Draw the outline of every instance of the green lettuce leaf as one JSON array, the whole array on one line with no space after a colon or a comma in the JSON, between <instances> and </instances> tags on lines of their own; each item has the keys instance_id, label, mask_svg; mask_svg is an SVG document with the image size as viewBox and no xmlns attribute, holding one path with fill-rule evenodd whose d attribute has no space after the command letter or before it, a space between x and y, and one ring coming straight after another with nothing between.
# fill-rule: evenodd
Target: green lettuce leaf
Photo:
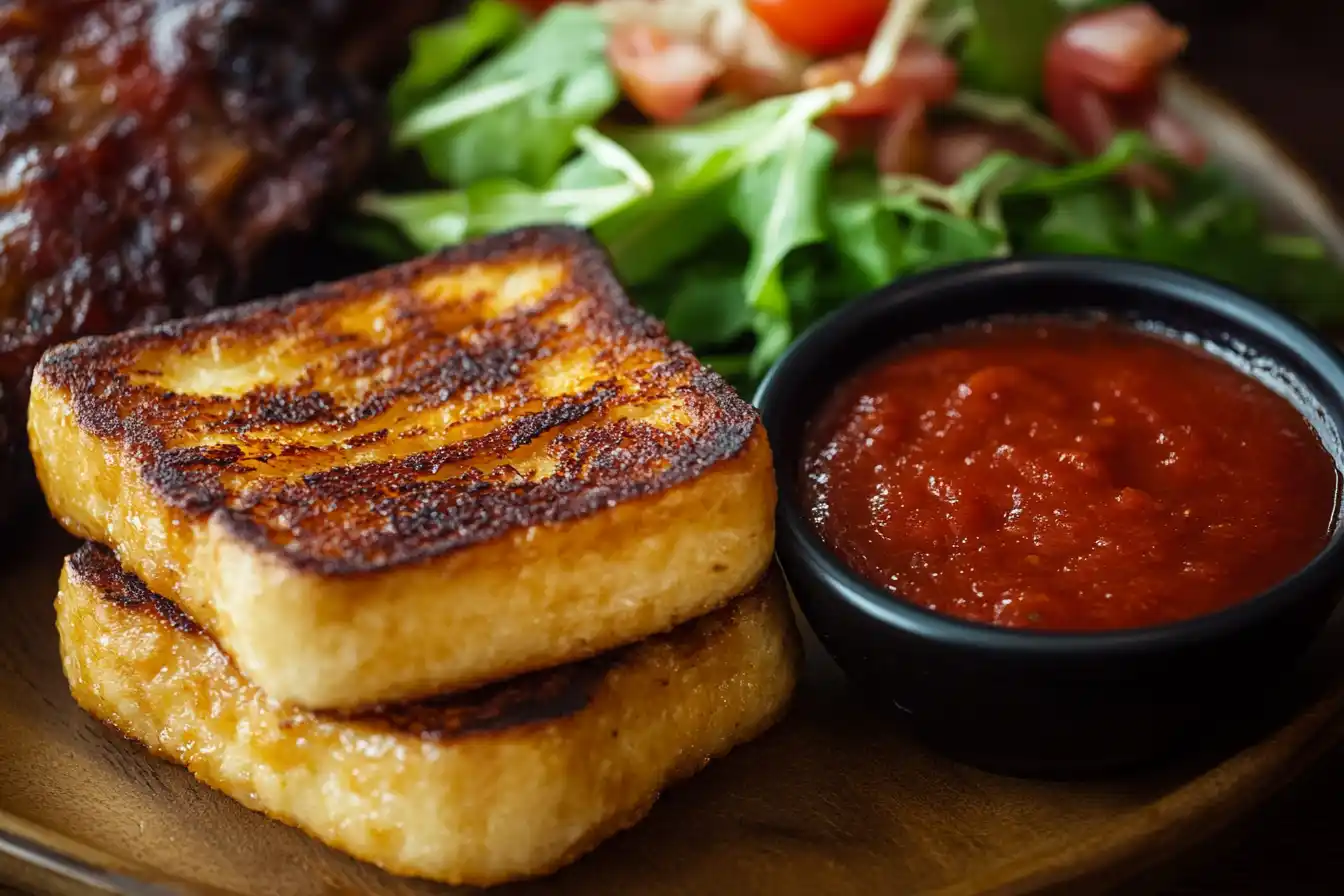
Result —
<instances>
[{"instance_id":1,"label":"green lettuce leaf","mask_svg":"<svg viewBox=\"0 0 1344 896\"><path fill-rule=\"evenodd\" d=\"M743 292L750 307L788 321L789 305L780 277L780 267L789 253L801 246L823 242L827 238L821 205L836 148L835 141L811 126L803 123L775 155L742 173L732 197L730 211L734 222L751 243L751 258L743 275Z\"/></svg>"},{"instance_id":2,"label":"green lettuce leaf","mask_svg":"<svg viewBox=\"0 0 1344 896\"><path fill-rule=\"evenodd\" d=\"M920 25L924 35L946 46L961 61L965 86L946 111L1027 128L1063 149L1070 161L1058 168L1006 153L993 154L949 186L916 176L881 177L869 157L836 164L834 143L811 125L851 89L838 85L735 107L710 100L689 125L615 125L605 119L619 99L617 85L605 59L606 31L591 7L563 2L526 27L506 0L477 0L467 15L417 33L410 64L391 92L396 142L416 149L444 189L402 194L371 193L359 202L365 217L342 226L342 236L394 259L516 226L560 222L592 228L635 298L738 387L748 391L800 332L833 310L913 272L1014 252L1108 255L1159 262L1210 276L1282 305L1317 323L1344 322L1344 274L1316 239L1274 235L1257 202L1224 175L1186 169L1160 154L1140 134L1122 134L1096 158L1079 158L1039 107L1042 53L1065 15L1112 4L1095 0L932 0ZM1159 167L1171 177L1176 192L1158 201L1124 186L1115 175L1135 161Z\"/></svg>"},{"instance_id":3,"label":"green lettuce leaf","mask_svg":"<svg viewBox=\"0 0 1344 896\"><path fill-rule=\"evenodd\" d=\"M595 234L608 248L622 277L634 286L660 276L667 267L701 249L732 224L731 208L741 203L734 183L738 175L758 165L765 165L816 118L845 95L846 88L824 88L766 100L702 124L679 127L611 129L607 135L628 151L651 175L654 187L650 196L595 227Z\"/></svg>"},{"instance_id":4,"label":"green lettuce leaf","mask_svg":"<svg viewBox=\"0 0 1344 896\"><path fill-rule=\"evenodd\" d=\"M553 8L519 38L431 101L421 104L394 129L394 140L399 146L416 145L430 173L448 184L468 184L491 177L507 177L536 187L546 183L575 148L575 130L598 121L620 98L616 80L605 59L606 29L591 8L563 3Z\"/></svg>"},{"instance_id":5,"label":"green lettuce leaf","mask_svg":"<svg viewBox=\"0 0 1344 896\"><path fill-rule=\"evenodd\" d=\"M394 195L372 193L360 198L359 207L365 214L395 224L421 251L429 251L496 231L537 224L560 223L590 227L628 207L649 194L653 186L650 174L621 147L591 128L579 128L574 137L585 151L567 163L546 188L536 188L510 178L492 178L479 181L463 189Z\"/></svg>"},{"instance_id":6,"label":"green lettuce leaf","mask_svg":"<svg viewBox=\"0 0 1344 896\"><path fill-rule=\"evenodd\" d=\"M393 121L402 121L417 106L484 53L509 41L521 31L525 20L518 6L503 0L477 0L463 16L417 30L411 35L409 63L390 89L389 104Z\"/></svg>"},{"instance_id":7,"label":"green lettuce leaf","mask_svg":"<svg viewBox=\"0 0 1344 896\"><path fill-rule=\"evenodd\" d=\"M960 56L963 84L974 89L1010 95L1032 102L1041 98L1042 74L1047 44L1065 19L1065 11L1056 0L975 0L975 20L966 33Z\"/></svg>"}]
</instances>

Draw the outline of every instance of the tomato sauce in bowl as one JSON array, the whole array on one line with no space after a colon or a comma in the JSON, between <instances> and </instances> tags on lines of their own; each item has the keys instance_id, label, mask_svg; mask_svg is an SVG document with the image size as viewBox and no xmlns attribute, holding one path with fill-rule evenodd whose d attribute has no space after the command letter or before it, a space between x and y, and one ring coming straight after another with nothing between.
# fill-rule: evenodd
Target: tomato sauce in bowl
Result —
<instances>
[{"instance_id":1,"label":"tomato sauce in bowl","mask_svg":"<svg viewBox=\"0 0 1344 896\"><path fill-rule=\"evenodd\" d=\"M1191 341L1106 320L1020 318L967 325L925 337L873 362L843 383L811 425L804 453L801 497L811 521L827 546L864 578L900 598L952 617L1005 627L1063 631L1118 630L1177 622L1217 611L1260 594L1306 566L1328 544L1336 516L1339 471L1305 414L1266 383Z\"/></svg>"}]
</instances>

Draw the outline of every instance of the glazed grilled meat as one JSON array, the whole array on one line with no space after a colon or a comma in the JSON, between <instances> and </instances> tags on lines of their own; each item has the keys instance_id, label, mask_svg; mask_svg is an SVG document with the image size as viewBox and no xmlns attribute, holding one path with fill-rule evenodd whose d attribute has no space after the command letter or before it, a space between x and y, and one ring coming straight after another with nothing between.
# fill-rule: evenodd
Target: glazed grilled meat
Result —
<instances>
[{"instance_id":1,"label":"glazed grilled meat","mask_svg":"<svg viewBox=\"0 0 1344 896\"><path fill-rule=\"evenodd\" d=\"M13 506L30 477L24 418L30 373L44 349L60 341L195 312L238 296L258 252L273 236L309 225L323 198L350 185L376 148L377 92L366 83L378 65L399 50L410 27L437 10L439 3L419 0L0 0L0 517Z\"/></svg>"}]
</instances>

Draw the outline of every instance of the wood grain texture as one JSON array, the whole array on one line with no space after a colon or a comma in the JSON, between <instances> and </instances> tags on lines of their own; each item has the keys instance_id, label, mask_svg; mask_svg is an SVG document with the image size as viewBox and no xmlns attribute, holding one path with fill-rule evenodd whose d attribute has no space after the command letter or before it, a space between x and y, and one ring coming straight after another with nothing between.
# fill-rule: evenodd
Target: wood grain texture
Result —
<instances>
[{"instance_id":1,"label":"wood grain texture","mask_svg":"<svg viewBox=\"0 0 1344 896\"><path fill-rule=\"evenodd\" d=\"M1293 705L1307 708L1292 724L1235 756L1216 744L1180 762L1123 779L1086 783L1042 783L998 777L949 762L915 742L898 719L864 706L812 642L808 677L792 713L779 727L666 795L647 821L553 878L498 893L715 893L811 894L932 893L942 896L1023 892L1061 881L1094 889L1111 880L1118 865L1133 871L1213 832L1295 772L1341 733L1342 684L1334 674L1341 639L1333 640ZM56 663L51 598L60 557L74 542L48 528L3 579L6 625L0 632L0 808L33 829L56 832L100 853L116 870L138 877L162 870L171 889L249 894L351 891L401 894L450 892L421 882L398 880L324 848L298 832L268 820L197 784L185 770L153 758L82 714L68 697ZM30 870L15 879L0 862L0 876L30 888L42 885Z\"/></svg>"}]
</instances>

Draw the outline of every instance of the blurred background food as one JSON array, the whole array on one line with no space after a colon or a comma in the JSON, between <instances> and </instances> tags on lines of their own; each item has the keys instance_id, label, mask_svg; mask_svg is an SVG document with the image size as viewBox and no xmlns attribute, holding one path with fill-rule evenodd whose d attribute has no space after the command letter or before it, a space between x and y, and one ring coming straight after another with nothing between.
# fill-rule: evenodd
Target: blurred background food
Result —
<instances>
[{"instance_id":1,"label":"blurred background food","mask_svg":"<svg viewBox=\"0 0 1344 896\"><path fill-rule=\"evenodd\" d=\"M0 513L30 486L24 416L30 372L44 349L64 339L198 311L244 293L259 251L278 234L308 226L328 197L351 185L377 152L381 101L376 85L405 53L406 32L442 10L435 0L265 2L261 0L13 0L0 6Z\"/></svg>"}]
</instances>

